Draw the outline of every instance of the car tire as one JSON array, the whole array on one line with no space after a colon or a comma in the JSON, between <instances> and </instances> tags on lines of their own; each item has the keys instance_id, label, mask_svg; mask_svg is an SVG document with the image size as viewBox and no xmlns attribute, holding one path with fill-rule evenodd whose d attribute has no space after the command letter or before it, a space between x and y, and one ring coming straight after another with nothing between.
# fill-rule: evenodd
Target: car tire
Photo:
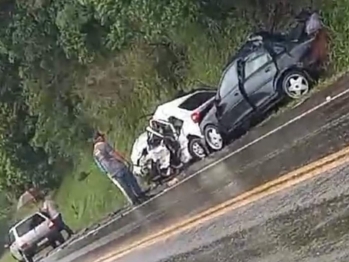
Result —
<instances>
[{"instance_id":1,"label":"car tire","mask_svg":"<svg viewBox=\"0 0 349 262\"><path fill-rule=\"evenodd\" d=\"M57 248L57 244L56 244L55 240L50 240L50 246L54 249L56 249Z\"/></svg>"},{"instance_id":2,"label":"car tire","mask_svg":"<svg viewBox=\"0 0 349 262\"><path fill-rule=\"evenodd\" d=\"M65 240L61 232L58 232L56 237L55 240L59 242L60 246L61 245L65 243Z\"/></svg>"},{"instance_id":3,"label":"car tire","mask_svg":"<svg viewBox=\"0 0 349 262\"><path fill-rule=\"evenodd\" d=\"M26 256L24 260L26 262L34 262L33 257L29 256Z\"/></svg>"},{"instance_id":4,"label":"car tire","mask_svg":"<svg viewBox=\"0 0 349 262\"><path fill-rule=\"evenodd\" d=\"M210 124L204 128L204 135L206 142L210 149L214 151L218 151L222 150L225 144L224 137L219 130L219 129L217 126Z\"/></svg>"},{"instance_id":5,"label":"car tire","mask_svg":"<svg viewBox=\"0 0 349 262\"><path fill-rule=\"evenodd\" d=\"M23 260L21 261L26 262L34 262L33 257L34 256L31 256L21 252L21 253Z\"/></svg>"},{"instance_id":6,"label":"car tire","mask_svg":"<svg viewBox=\"0 0 349 262\"><path fill-rule=\"evenodd\" d=\"M281 84L282 91L288 98L295 99L293 100L299 99L305 96L309 93L311 86L310 81L306 73L300 70L292 70L288 72L287 72L282 79Z\"/></svg>"},{"instance_id":7,"label":"car tire","mask_svg":"<svg viewBox=\"0 0 349 262\"><path fill-rule=\"evenodd\" d=\"M188 148L190 155L196 160L200 160L204 158L208 155L208 151L206 147L202 141L202 139L198 137L194 137L189 139Z\"/></svg>"}]
</instances>

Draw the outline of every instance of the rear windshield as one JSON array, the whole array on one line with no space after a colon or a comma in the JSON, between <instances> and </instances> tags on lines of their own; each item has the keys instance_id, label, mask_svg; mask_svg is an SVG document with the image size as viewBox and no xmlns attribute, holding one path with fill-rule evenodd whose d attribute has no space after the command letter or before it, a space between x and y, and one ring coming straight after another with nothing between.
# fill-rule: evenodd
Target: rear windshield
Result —
<instances>
[{"instance_id":1,"label":"rear windshield","mask_svg":"<svg viewBox=\"0 0 349 262\"><path fill-rule=\"evenodd\" d=\"M38 226L46 220L41 216L37 214L34 215L23 221L18 225L17 224L16 230L19 237L23 236L24 235Z\"/></svg>"},{"instance_id":2,"label":"rear windshield","mask_svg":"<svg viewBox=\"0 0 349 262\"><path fill-rule=\"evenodd\" d=\"M187 110L192 111L196 109L206 102L215 95L215 92L213 91L209 92L200 92L190 97L181 104L180 103L179 108Z\"/></svg>"}]
</instances>

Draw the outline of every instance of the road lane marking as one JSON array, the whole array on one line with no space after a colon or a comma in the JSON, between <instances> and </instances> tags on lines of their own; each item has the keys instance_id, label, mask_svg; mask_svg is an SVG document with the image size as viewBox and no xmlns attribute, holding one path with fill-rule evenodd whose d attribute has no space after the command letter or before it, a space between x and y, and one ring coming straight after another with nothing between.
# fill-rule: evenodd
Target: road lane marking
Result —
<instances>
[{"instance_id":1,"label":"road lane marking","mask_svg":"<svg viewBox=\"0 0 349 262\"><path fill-rule=\"evenodd\" d=\"M174 185L166 189L150 199L144 202L140 205L136 206L121 215L124 216L136 210L150 202L160 197L165 194L169 191L184 183L192 178L209 169L219 164L229 158L235 155L257 143L266 138L281 130L295 122L312 113L328 104L329 104L349 93L349 89L348 89L334 96L329 100L327 100L308 110L294 118L288 121L282 125L270 131L256 139L250 142L236 150L213 162L205 166L201 169L186 177ZM74 240L70 245L83 239L84 239L106 227L113 223L121 217L118 216L101 226Z\"/></svg>"},{"instance_id":2,"label":"road lane marking","mask_svg":"<svg viewBox=\"0 0 349 262\"><path fill-rule=\"evenodd\" d=\"M255 202L263 198L289 188L310 179L339 166L345 163L349 163L349 146L341 150L309 164L255 188L227 201L190 218L169 227L159 232L144 238L129 245L125 245L97 260L93 260L96 262L115 262L115 260L128 254L133 251L147 247L156 243L162 241L198 226L206 222L214 219L229 212Z\"/></svg>"}]
</instances>

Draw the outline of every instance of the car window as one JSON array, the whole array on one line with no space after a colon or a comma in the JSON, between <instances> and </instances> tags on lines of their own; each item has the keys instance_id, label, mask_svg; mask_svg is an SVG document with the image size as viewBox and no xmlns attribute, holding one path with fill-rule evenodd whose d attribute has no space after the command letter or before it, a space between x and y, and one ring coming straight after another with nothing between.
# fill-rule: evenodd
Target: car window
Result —
<instances>
[{"instance_id":1,"label":"car window","mask_svg":"<svg viewBox=\"0 0 349 262\"><path fill-rule=\"evenodd\" d=\"M254 53L249 56L245 63L245 78L247 78L251 75L256 72L265 65L271 61L271 57L270 56L267 52L263 50L264 51L258 51Z\"/></svg>"},{"instance_id":2,"label":"car window","mask_svg":"<svg viewBox=\"0 0 349 262\"><path fill-rule=\"evenodd\" d=\"M211 91L213 92L200 92L195 94L191 96L187 99L181 104L180 103L179 108L187 110L192 111L199 107L206 102L215 95L215 92Z\"/></svg>"},{"instance_id":3,"label":"car window","mask_svg":"<svg viewBox=\"0 0 349 262\"><path fill-rule=\"evenodd\" d=\"M34 229L46 220L41 216L37 214L34 214L33 216L26 219L16 226L16 230L19 237L20 237L24 235L30 231Z\"/></svg>"},{"instance_id":4,"label":"car window","mask_svg":"<svg viewBox=\"0 0 349 262\"><path fill-rule=\"evenodd\" d=\"M234 87L238 85L237 65L237 63L235 62L231 64L224 73L224 75L223 75L219 89L219 94L220 98L222 98L226 96Z\"/></svg>"},{"instance_id":5,"label":"car window","mask_svg":"<svg viewBox=\"0 0 349 262\"><path fill-rule=\"evenodd\" d=\"M12 245L15 241L15 237L13 232L12 229L9 233L8 238L9 243L7 244Z\"/></svg>"}]
</instances>

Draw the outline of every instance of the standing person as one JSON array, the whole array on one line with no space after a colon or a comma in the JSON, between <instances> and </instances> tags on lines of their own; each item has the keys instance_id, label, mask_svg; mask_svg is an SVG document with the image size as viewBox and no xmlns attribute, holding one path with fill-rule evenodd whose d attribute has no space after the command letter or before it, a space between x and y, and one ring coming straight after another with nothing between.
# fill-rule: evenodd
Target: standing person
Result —
<instances>
[{"instance_id":1,"label":"standing person","mask_svg":"<svg viewBox=\"0 0 349 262\"><path fill-rule=\"evenodd\" d=\"M128 200L132 204L140 204L142 200L144 200L147 198L138 183L132 172L130 171L128 161L108 143L105 138L105 135L97 131L94 137L94 146L93 153L94 159L97 164L104 173L107 173L112 182L117 185Z\"/></svg>"},{"instance_id":2,"label":"standing person","mask_svg":"<svg viewBox=\"0 0 349 262\"><path fill-rule=\"evenodd\" d=\"M46 196L44 199L43 205L42 206L41 211L44 212L49 215L50 218L54 224L55 224L59 231L64 230L67 232L68 236L69 239L74 233L70 228L68 225L66 225L63 219L62 215L59 211L57 205L50 197Z\"/></svg>"}]
</instances>

